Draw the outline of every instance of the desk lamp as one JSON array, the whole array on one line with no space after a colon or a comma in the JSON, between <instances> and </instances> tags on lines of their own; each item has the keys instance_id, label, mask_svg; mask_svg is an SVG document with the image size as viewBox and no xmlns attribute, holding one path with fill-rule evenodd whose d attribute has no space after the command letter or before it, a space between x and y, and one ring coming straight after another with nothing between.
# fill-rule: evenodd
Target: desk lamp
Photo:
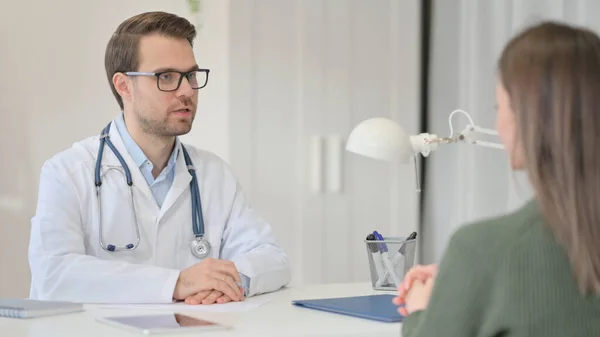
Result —
<instances>
[{"instance_id":1,"label":"desk lamp","mask_svg":"<svg viewBox=\"0 0 600 337\"><path fill-rule=\"evenodd\" d=\"M367 157L387 161L394 161L399 159L401 164L409 164L411 159L414 161L417 184L417 192L421 192L418 174L416 155L420 154L425 158L433 151L437 150L438 144L456 143L460 142L487 147L500 149L504 148L502 144L474 139L476 133L495 136L499 135L495 130L487 129L475 125L470 115L462 110L454 110L449 117L450 137L439 137L434 134L424 133L408 136L400 125L389 119L380 117L368 119L360 123L351 131L346 144L347 151ZM469 124L459 133L455 135L453 130L452 117L458 113L463 113L468 118Z\"/></svg>"}]
</instances>

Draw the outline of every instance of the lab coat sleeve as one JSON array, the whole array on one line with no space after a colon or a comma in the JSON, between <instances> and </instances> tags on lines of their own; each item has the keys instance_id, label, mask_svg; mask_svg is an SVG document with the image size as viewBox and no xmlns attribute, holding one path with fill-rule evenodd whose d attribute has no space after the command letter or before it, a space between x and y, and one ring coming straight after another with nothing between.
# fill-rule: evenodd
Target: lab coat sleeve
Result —
<instances>
[{"instance_id":1,"label":"lab coat sleeve","mask_svg":"<svg viewBox=\"0 0 600 337\"><path fill-rule=\"evenodd\" d=\"M222 258L233 261L238 271L251 278L248 296L271 292L279 289L289 284L291 277L291 270L287 255L276 241L271 227L251 206L247 200L237 180L225 164L223 164L230 186L234 186L229 193L232 201L231 209L224 234L222 249Z\"/></svg>"},{"instance_id":2,"label":"lab coat sleeve","mask_svg":"<svg viewBox=\"0 0 600 337\"><path fill-rule=\"evenodd\" d=\"M179 270L172 270L149 265L133 264L120 261L109 261L86 255L80 210L80 201L74 182L66 171L47 161L42 168L36 213L32 220L29 253L29 259L32 278L32 286L31 297L44 300L60 300L85 303L168 303L173 301L172 296L179 274Z\"/></svg>"}]
</instances>

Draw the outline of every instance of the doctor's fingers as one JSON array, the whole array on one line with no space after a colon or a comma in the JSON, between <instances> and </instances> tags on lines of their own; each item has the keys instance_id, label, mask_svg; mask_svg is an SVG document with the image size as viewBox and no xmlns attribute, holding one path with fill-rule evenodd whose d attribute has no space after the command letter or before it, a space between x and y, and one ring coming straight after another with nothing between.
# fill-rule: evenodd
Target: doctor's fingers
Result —
<instances>
[{"instance_id":1,"label":"doctor's fingers","mask_svg":"<svg viewBox=\"0 0 600 337\"><path fill-rule=\"evenodd\" d=\"M231 302L231 300L227 295L223 295L223 296L218 299L217 298L217 303L223 304L226 303Z\"/></svg>"},{"instance_id":2,"label":"doctor's fingers","mask_svg":"<svg viewBox=\"0 0 600 337\"><path fill-rule=\"evenodd\" d=\"M204 290L194 295L188 296L185 300L185 304L196 305L201 304L203 300L212 293L212 290Z\"/></svg>"},{"instance_id":3,"label":"doctor's fingers","mask_svg":"<svg viewBox=\"0 0 600 337\"><path fill-rule=\"evenodd\" d=\"M215 290L219 291L230 297L233 301L239 301L243 299L243 296L240 288L233 280L233 279L228 276L222 276L221 280L220 278L213 278L210 287Z\"/></svg>"},{"instance_id":4,"label":"doctor's fingers","mask_svg":"<svg viewBox=\"0 0 600 337\"><path fill-rule=\"evenodd\" d=\"M209 304L213 304L220 298L225 295L221 292L216 290L213 290L202 302L202 304L206 305Z\"/></svg>"}]
</instances>

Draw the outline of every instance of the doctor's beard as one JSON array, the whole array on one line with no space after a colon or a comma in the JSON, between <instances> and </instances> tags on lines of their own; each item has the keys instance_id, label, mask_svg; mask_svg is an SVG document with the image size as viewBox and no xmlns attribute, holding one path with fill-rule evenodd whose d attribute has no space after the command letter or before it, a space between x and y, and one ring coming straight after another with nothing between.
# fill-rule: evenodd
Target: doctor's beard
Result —
<instances>
[{"instance_id":1,"label":"doctor's beard","mask_svg":"<svg viewBox=\"0 0 600 337\"><path fill-rule=\"evenodd\" d=\"M155 118L146 114L138 112L136 115L140 126L144 133L151 135L162 137L173 137L183 135L190 132L195 118L196 110L196 104L189 98L185 98L167 108L166 112L159 114L165 117L159 118ZM185 108L187 111L180 111Z\"/></svg>"}]
</instances>

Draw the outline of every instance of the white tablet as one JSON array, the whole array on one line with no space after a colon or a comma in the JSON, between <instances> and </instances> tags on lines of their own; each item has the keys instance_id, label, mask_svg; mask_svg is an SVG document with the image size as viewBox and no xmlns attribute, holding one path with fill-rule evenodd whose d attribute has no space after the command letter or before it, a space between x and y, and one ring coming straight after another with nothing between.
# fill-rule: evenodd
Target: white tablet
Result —
<instances>
[{"instance_id":1,"label":"white tablet","mask_svg":"<svg viewBox=\"0 0 600 337\"><path fill-rule=\"evenodd\" d=\"M205 320L181 314L175 313L173 314L157 314L141 316L131 316L101 317L97 318L98 321L107 324L144 334L157 334L166 333L189 332L197 332L211 330L217 330L228 329L232 327Z\"/></svg>"}]
</instances>

